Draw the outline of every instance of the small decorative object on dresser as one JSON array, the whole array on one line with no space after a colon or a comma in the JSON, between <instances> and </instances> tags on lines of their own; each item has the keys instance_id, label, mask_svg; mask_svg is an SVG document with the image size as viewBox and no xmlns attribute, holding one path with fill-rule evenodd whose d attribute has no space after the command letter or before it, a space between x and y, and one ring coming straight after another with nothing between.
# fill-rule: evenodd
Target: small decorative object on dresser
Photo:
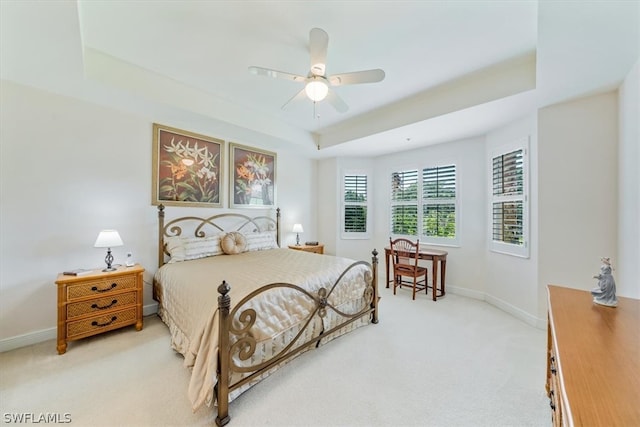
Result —
<instances>
[{"instance_id":1,"label":"small decorative object on dresser","mask_svg":"<svg viewBox=\"0 0 640 427\"><path fill-rule=\"evenodd\" d=\"M60 274L55 282L58 288L58 319L57 350L59 354L65 354L68 341L76 340L129 325L135 324L136 330L140 331L143 327L142 309L143 301L143 276L144 268L137 264L131 267L120 267L108 272L103 272L97 269L88 274L82 275L70 275Z\"/></svg>"},{"instance_id":2,"label":"small decorative object on dresser","mask_svg":"<svg viewBox=\"0 0 640 427\"><path fill-rule=\"evenodd\" d=\"M613 270L609 256L601 258L602 263L600 270L600 274L593 276L594 278L598 279L598 286L591 291L593 297L593 302L602 305L612 307L616 307L618 303L616 295L616 288L615 281L612 275L612 270Z\"/></svg>"},{"instance_id":3,"label":"small decorative object on dresser","mask_svg":"<svg viewBox=\"0 0 640 427\"><path fill-rule=\"evenodd\" d=\"M316 243L315 245L303 244L305 245L289 245L288 247L291 249L320 254L324 254L324 246L325 245Z\"/></svg>"}]
</instances>

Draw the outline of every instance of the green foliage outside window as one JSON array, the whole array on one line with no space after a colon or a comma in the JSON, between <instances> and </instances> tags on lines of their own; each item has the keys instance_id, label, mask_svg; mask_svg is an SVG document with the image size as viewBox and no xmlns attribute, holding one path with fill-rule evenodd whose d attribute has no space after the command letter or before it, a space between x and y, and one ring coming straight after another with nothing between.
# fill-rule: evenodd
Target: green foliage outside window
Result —
<instances>
[{"instance_id":1,"label":"green foliage outside window","mask_svg":"<svg viewBox=\"0 0 640 427\"><path fill-rule=\"evenodd\" d=\"M419 170L412 170L392 173L392 187L391 196L392 200L391 213L391 230L393 234L414 236L423 235L428 237L447 238L456 238L456 169L454 164L445 166L422 169L422 179L419 182ZM422 223L419 225L418 206L422 206Z\"/></svg>"}]
</instances>

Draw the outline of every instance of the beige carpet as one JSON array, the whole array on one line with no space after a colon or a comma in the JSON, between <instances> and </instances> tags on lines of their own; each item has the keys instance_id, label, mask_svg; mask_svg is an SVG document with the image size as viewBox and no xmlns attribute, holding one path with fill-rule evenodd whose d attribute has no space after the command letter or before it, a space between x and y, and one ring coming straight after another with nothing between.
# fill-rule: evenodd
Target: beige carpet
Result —
<instances>
[{"instance_id":1,"label":"beige carpet","mask_svg":"<svg viewBox=\"0 0 640 427\"><path fill-rule=\"evenodd\" d=\"M245 393L230 405L231 427L252 426L549 426L551 422L549 406L544 390L546 334L485 303L455 295L448 295L434 303L422 293L415 302L404 289L396 297L387 289L382 289L380 324L364 327L303 355L278 372ZM192 426L214 424L214 411L207 409L193 414L186 396L190 371L182 366L182 357L170 350L168 328L155 316L146 317L144 330L136 332L133 327L71 343L66 354L59 357L52 341L0 354L0 402L3 424L15 423L15 417L57 417L61 420L70 420L73 426Z\"/></svg>"}]
</instances>

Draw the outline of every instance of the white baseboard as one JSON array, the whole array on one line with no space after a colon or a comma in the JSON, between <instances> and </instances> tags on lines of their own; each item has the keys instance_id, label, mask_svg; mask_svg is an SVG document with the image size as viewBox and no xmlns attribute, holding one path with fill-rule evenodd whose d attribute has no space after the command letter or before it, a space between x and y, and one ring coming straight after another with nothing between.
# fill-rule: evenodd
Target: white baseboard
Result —
<instances>
[{"instance_id":1,"label":"white baseboard","mask_svg":"<svg viewBox=\"0 0 640 427\"><path fill-rule=\"evenodd\" d=\"M0 341L0 352L4 352L50 340L55 340L57 337L57 328L53 328L45 329L14 337L7 338Z\"/></svg>"},{"instance_id":2,"label":"white baseboard","mask_svg":"<svg viewBox=\"0 0 640 427\"><path fill-rule=\"evenodd\" d=\"M466 288L459 287L447 285L445 289L446 292L449 292L454 294L463 296L474 299L485 301L485 294L486 293Z\"/></svg>"},{"instance_id":3,"label":"white baseboard","mask_svg":"<svg viewBox=\"0 0 640 427\"><path fill-rule=\"evenodd\" d=\"M57 327L32 332L22 335L8 338L0 340L0 353L31 345L40 343L45 341L57 339ZM153 303L143 306L143 317L157 313L158 303L154 301Z\"/></svg>"},{"instance_id":4,"label":"white baseboard","mask_svg":"<svg viewBox=\"0 0 640 427\"><path fill-rule=\"evenodd\" d=\"M494 306L502 310L523 321L531 326L538 328L538 318L502 300L491 295L485 295L485 301Z\"/></svg>"},{"instance_id":5,"label":"white baseboard","mask_svg":"<svg viewBox=\"0 0 640 427\"><path fill-rule=\"evenodd\" d=\"M482 300L517 318L538 329L546 329L547 325L546 319L540 319L515 306L487 293L469 289L448 285L446 289L451 293L475 299Z\"/></svg>"}]
</instances>

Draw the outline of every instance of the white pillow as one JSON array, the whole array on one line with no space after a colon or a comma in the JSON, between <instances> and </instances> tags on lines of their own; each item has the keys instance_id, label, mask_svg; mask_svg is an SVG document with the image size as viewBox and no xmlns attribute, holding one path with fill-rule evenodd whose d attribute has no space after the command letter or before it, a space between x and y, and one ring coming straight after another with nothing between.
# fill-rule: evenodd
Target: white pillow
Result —
<instances>
[{"instance_id":1,"label":"white pillow","mask_svg":"<svg viewBox=\"0 0 640 427\"><path fill-rule=\"evenodd\" d=\"M166 248L170 255L169 263L173 263L223 254L220 244L221 236L214 236L201 238L193 237L186 238L180 237L171 237L165 238Z\"/></svg>"},{"instance_id":2,"label":"white pillow","mask_svg":"<svg viewBox=\"0 0 640 427\"><path fill-rule=\"evenodd\" d=\"M268 232L261 232L255 233L245 234L245 236L247 243L246 251L257 251L278 248L277 244L275 239L274 232L266 231Z\"/></svg>"}]
</instances>

